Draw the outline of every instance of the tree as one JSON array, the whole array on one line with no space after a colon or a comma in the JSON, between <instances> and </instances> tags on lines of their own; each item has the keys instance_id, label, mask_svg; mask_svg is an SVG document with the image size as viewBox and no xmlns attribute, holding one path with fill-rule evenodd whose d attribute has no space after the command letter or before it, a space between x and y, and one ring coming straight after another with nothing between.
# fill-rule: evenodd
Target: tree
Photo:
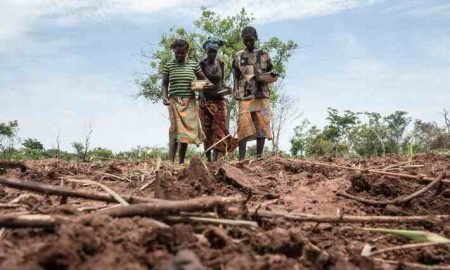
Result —
<instances>
[{"instance_id":1,"label":"tree","mask_svg":"<svg viewBox=\"0 0 450 270\"><path fill-rule=\"evenodd\" d=\"M449 112L444 108L442 113L439 113L444 117L444 121L446 129L448 134L450 134L450 119Z\"/></svg>"},{"instance_id":2,"label":"tree","mask_svg":"<svg viewBox=\"0 0 450 270\"><path fill-rule=\"evenodd\" d=\"M181 38L186 40L190 43L189 53L189 57L193 60L197 62L202 59L204 52L202 45L207 36L216 36L224 40L226 44L220 51L219 57L225 64L225 76L224 81L231 85L231 67L233 58L235 53L245 48L240 39L241 32L244 27L249 25L254 19L244 8L239 12L231 16L222 16L203 7L202 12L199 18L194 21L195 28L191 33L183 28L173 28L167 33L162 36L158 44L158 48L150 54L142 51L142 56L148 63L150 69L150 73L136 79L139 89L138 95L143 97L155 103L159 102L162 98L161 89L161 76L162 70L165 64L172 59L172 52L170 48L171 43L177 38ZM297 43L291 40L284 42L276 37L271 37L266 42L262 41L259 42L259 47L269 52L276 71L284 78L286 74L286 64L293 52L298 47ZM234 99L229 104L228 113L234 112ZM275 92L279 89L274 87Z\"/></svg>"},{"instance_id":3,"label":"tree","mask_svg":"<svg viewBox=\"0 0 450 270\"><path fill-rule=\"evenodd\" d=\"M343 148L338 144L342 142L345 144L349 145L350 143L349 139L349 135L351 128L360 123L358 117L358 113L353 112L345 109L344 114L340 115L338 110L333 108L328 108L328 115L327 119L330 123L324 129L323 134L326 138L334 143L335 156L337 156L340 148Z\"/></svg>"},{"instance_id":4,"label":"tree","mask_svg":"<svg viewBox=\"0 0 450 270\"><path fill-rule=\"evenodd\" d=\"M369 126L370 128L373 132L376 139L379 143L381 147L382 153L381 151L382 156L385 156L386 152L385 141L387 130L386 126L382 123L382 119L381 114L374 112L365 112L365 115L368 117L369 121ZM380 152L376 150L375 151L374 154L376 155ZM374 146L375 150L377 147L378 146Z\"/></svg>"},{"instance_id":5,"label":"tree","mask_svg":"<svg viewBox=\"0 0 450 270\"><path fill-rule=\"evenodd\" d=\"M236 52L243 49L243 45L240 41L240 34L242 29L253 21L253 17L244 9L232 16L224 17L216 13L205 8L202 8L202 12L200 17L194 21L195 31L189 32L183 28L173 28L162 36L158 44L158 49L149 54L142 51L142 55L145 60L149 59L150 72L143 77L137 78L136 81L140 88L139 96L142 96L155 103L162 99L161 88L161 75L164 65L173 58L170 46L176 38L184 39L188 41L190 45L189 52L189 58L195 61L199 62L204 54L202 45L208 35L216 36L226 41L226 45L221 49L219 56L225 65L225 76L224 80L229 83L231 82L231 66L233 57Z\"/></svg>"},{"instance_id":6,"label":"tree","mask_svg":"<svg viewBox=\"0 0 450 270\"><path fill-rule=\"evenodd\" d=\"M14 144L17 139L17 135L19 127L18 124L17 120L13 120L15 121L9 121L5 123L0 123L0 150L2 151L4 159L5 158L9 155L11 155L11 151L14 146Z\"/></svg>"},{"instance_id":7,"label":"tree","mask_svg":"<svg viewBox=\"0 0 450 270\"><path fill-rule=\"evenodd\" d=\"M288 95L284 92L280 92L278 96L272 104L273 114L273 119L271 128L273 133L272 148L272 155L278 154L279 150L279 143L282 132L285 126L288 121L293 120L299 117L301 113L298 112L298 99L294 97Z\"/></svg>"},{"instance_id":8,"label":"tree","mask_svg":"<svg viewBox=\"0 0 450 270\"><path fill-rule=\"evenodd\" d=\"M99 147L95 147L90 153L90 156L92 160L105 159L111 159L114 157L114 153L109 149Z\"/></svg>"},{"instance_id":9,"label":"tree","mask_svg":"<svg viewBox=\"0 0 450 270\"><path fill-rule=\"evenodd\" d=\"M70 145L73 147L78 158L78 159L82 159L83 157L84 149L85 149L83 144L80 142L74 142Z\"/></svg>"},{"instance_id":10,"label":"tree","mask_svg":"<svg viewBox=\"0 0 450 270\"><path fill-rule=\"evenodd\" d=\"M307 156L320 156L327 155L335 153L334 149L336 145L331 141L324 135L324 131L322 131L314 125L308 130L306 141L305 139L305 152Z\"/></svg>"},{"instance_id":11,"label":"tree","mask_svg":"<svg viewBox=\"0 0 450 270\"><path fill-rule=\"evenodd\" d=\"M290 139L291 147L290 151L293 156L297 156L304 157L305 155L306 145L306 141L308 137L307 130L307 129L310 125L310 122L306 119L304 119L301 123L294 128L294 136Z\"/></svg>"},{"instance_id":12,"label":"tree","mask_svg":"<svg viewBox=\"0 0 450 270\"><path fill-rule=\"evenodd\" d=\"M41 151L45 150L43 145L39 140L30 138L28 138L23 141L22 146L26 149L24 150Z\"/></svg>"},{"instance_id":13,"label":"tree","mask_svg":"<svg viewBox=\"0 0 450 270\"><path fill-rule=\"evenodd\" d=\"M84 141L83 150L84 148L83 156L83 160L84 162L88 161L88 156L90 145L91 136L93 132L93 127L91 123L88 126L86 135Z\"/></svg>"},{"instance_id":14,"label":"tree","mask_svg":"<svg viewBox=\"0 0 450 270\"><path fill-rule=\"evenodd\" d=\"M55 156L53 157L57 158L60 158L61 148L60 150L61 139L60 141L61 130L59 130L57 135L56 137L56 141Z\"/></svg>"},{"instance_id":15,"label":"tree","mask_svg":"<svg viewBox=\"0 0 450 270\"><path fill-rule=\"evenodd\" d=\"M22 146L23 148L21 152L23 156L23 158L30 159L39 159L45 156L44 153L44 147L42 143L36 139L28 138L22 142Z\"/></svg>"},{"instance_id":16,"label":"tree","mask_svg":"<svg viewBox=\"0 0 450 270\"><path fill-rule=\"evenodd\" d=\"M387 141L386 146L388 152L399 154L401 147L401 142L407 126L408 126L411 121L411 117L407 117L407 112L403 111L395 111L395 112L384 117L383 120L386 125L386 137Z\"/></svg>"},{"instance_id":17,"label":"tree","mask_svg":"<svg viewBox=\"0 0 450 270\"><path fill-rule=\"evenodd\" d=\"M84 162L85 162L89 161L89 157L90 151L89 152L91 136L93 132L93 128L92 124L89 124L87 128L86 134L83 142L73 142L72 145L79 159L80 159Z\"/></svg>"}]
</instances>

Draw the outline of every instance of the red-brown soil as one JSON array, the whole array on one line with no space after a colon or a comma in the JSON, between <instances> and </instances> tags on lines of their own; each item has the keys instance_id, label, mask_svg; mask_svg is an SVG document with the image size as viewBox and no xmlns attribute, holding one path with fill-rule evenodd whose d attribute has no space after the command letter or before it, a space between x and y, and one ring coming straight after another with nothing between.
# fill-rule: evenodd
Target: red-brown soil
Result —
<instances>
[{"instance_id":1,"label":"red-brown soil","mask_svg":"<svg viewBox=\"0 0 450 270\"><path fill-rule=\"evenodd\" d=\"M371 244L375 250L413 242L404 238L363 231L360 227L386 227L404 229L426 230L450 238L450 222L438 223L432 221L421 224L354 224L302 223L277 219L258 219L259 228L222 226L188 223L172 224L169 229L156 228L151 220L145 217L115 218L100 216L86 220L77 219L88 207L106 206L106 203L70 198L62 205L61 198L23 191L0 186L0 204L14 201L25 206L15 209L0 208L0 215L33 213L65 215L72 218L53 229L29 229L7 228L0 237L0 269L209 269L415 269L402 262L432 265L450 265L450 247L430 247L390 252L371 257L362 257L360 254L365 244ZM406 204L395 206L370 206L337 196L335 192L344 191L357 196L378 200L391 199L412 193L425 185L414 180L361 173L302 164L297 161L278 157L229 163L242 171L252 192L246 207L285 212L336 215L419 215L450 214L450 185L443 184ZM155 163L117 161L101 163L71 163L53 159L40 161L28 161L24 163L26 168L19 164L4 166L2 178L21 179L91 191L102 191L95 187L66 181L64 177L99 181L121 194L177 200L209 195L226 196L240 194L248 196L249 190L231 183L220 170L221 163L206 164L194 158L189 165L181 166L163 162L160 170L155 172ZM422 155L410 160L395 156L356 160L321 158L321 162L361 168L381 169L396 165L390 171L436 177L445 171L450 176L450 158L436 155ZM377 259L397 261L401 263L384 263ZM144 190L139 189L148 182L152 182Z\"/></svg>"}]
</instances>

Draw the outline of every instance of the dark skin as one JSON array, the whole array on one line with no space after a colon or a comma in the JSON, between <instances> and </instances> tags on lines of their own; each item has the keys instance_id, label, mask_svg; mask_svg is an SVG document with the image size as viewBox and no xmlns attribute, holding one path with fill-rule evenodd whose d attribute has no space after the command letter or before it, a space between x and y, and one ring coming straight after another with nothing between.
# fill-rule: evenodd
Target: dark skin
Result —
<instances>
[{"instance_id":1,"label":"dark skin","mask_svg":"<svg viewBox=\"0 0 450 270\"><path fill-rule=\"evenodd\" d=\"M252 36L244 36L243 38L243 42L246 48L249 52L253 52L255 49L256 37ZM256 141L256 154L257 158L261 158L264 148L265 142L265 138L257 138ZM247 140L244 139L239 142L239 159L241 160L245 159L246 154ZM271 71L271 73L270 71L271 76L278 76L276 73Z\"/></svg>"},{"instance_id":2,"label":"dark skin","mask_svg":"<svg viewBox=\"0 0 450 270\"><path fill-rule=\"evenodd\" d=\"M207 63L214 66L218 51L219 50L212 49L207 49L206 51L207 59ZM219 152L215 150L213 150L213 156L211 160L211 151L211 150L205 153L206 156L208 161L210 162L212 160L215 161L217 161L219 154ZM215 81L219 78L208 78L212 81Z\"/></svg>"},{"instance_id":3,"label":"dark skin","mask_svg":"<svg viewBox=\"0 0 450 270\"><path fill-rule=\"evenodd\" d=\"M173 162L175 161L176 153L179 147L179 162L180 164L184 163L188 144L186 143L179 143L176 139L171 137L169 140L169 159ZM169 95L169 77L167 74L163 74L162 81L162 86L163 104L167 106L170 104ZM188 48L175 48L174 51L175 59L178 63L183 64L186 62L188 53ZM205 79L205 76L202 71L201 71L196 74L197 79L201 80Z\"/></svg>"}]
</instances>

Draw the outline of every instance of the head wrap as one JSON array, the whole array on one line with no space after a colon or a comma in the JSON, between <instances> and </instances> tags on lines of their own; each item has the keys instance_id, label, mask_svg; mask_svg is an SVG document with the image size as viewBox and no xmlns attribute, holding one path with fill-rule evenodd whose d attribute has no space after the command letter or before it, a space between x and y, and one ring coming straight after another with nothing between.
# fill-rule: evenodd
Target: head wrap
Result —
<instances>
[{"instance_id":1,"label":"head wrap","mask_svg":"<svg viewBox=\"0 0 450 270\"><path fill-rule=\"evenodd\" d=\"M212 49L217 50L226 43L222 40L216 37L209 36L204 43L203 46L204 49Z\"/></svg>"}]
</instances>

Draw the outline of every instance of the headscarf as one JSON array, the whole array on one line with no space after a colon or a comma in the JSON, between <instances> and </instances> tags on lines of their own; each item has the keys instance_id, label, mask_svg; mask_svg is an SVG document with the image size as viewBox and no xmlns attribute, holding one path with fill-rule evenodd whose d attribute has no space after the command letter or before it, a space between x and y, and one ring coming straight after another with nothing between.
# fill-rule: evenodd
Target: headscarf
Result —
<instances>
[{"instance_id":1,"label":"headscarf","mask_svg":"<svg viewBox=\"0 0 450 270\"><path fill-rule=\"evenodd\" d=\"M209 35L203 45L204 50L205 49L212 49L217 50L225 44L225 42L219 38L210 36Z\"/></svg>"}]
</instances>

